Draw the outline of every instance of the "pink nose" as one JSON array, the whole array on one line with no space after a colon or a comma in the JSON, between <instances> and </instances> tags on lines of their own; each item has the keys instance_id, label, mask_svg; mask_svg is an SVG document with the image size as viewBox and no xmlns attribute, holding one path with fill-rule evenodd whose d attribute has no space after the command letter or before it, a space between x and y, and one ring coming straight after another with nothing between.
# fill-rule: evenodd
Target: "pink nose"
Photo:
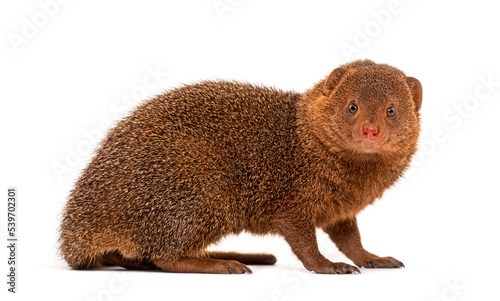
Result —
<instances>
[{"instance_id":1,"label":"pink nose","mask_svg":"<svg viewBox=\"0 0 500 301\"><path fill-rule=\"evenodd\" d=\"M367 126L363 127L363 135L367 138L371 140L376 140L380 136L380 132L378 128L373 126Z\"/></svg>"}]
</instances>

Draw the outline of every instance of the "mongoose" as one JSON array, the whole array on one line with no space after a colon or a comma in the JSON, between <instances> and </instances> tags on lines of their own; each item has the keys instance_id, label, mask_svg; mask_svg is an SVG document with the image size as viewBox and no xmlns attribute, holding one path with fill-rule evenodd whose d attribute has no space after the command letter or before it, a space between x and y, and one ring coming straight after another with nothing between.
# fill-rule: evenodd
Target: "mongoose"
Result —
<instances>
[{"instance_id":1,"label":"mongoose","mask_svg":"<svg viewBox=\"0 0 500 301\"><path fill-rule=\"evenodd\" d=\"M331 274L360 273L358 268L345 263L328 261L319 251L315 232L317 228L323 229L342 252L358 267L373 268L401 268L403 263L391 257L380 257L366 251L362 245L355 215L382 196L383 192L394 184L407 168L415 151L420 129L421 85L418 80L389 65L360 60L340 66L304 93L285 91L245 83L228 81L204 81L174 89L145 102L110 130L72 190L64 210L60 230L60 251L69 266L75 269L87 269L108 266L120 266L131 269L157 269L170 272L213 273L252 273L247 264L275 264L276 258L270 254L245 254L230 252L208 252L207 247L227 235L245 231L256 234L274 234L283 237L307 270Z\"/></svg>"}]
</instances>

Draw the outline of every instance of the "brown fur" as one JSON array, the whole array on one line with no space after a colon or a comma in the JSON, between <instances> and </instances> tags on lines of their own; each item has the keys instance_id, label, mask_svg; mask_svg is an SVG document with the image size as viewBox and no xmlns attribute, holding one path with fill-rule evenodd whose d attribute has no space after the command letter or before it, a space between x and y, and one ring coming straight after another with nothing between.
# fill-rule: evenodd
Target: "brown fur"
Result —
<instances>
[{"instance_id":1,"label":"brown fur","mask_svg":"<svg viewBox=\"0 0 500 301\"><path fill-rule=\"evenodd\" d=\"M316 228L323 228L343 253L357 265L363 267L402 267L402 263L390 257L382 258L363 250L355 215L374 201L402 175L415 151L419 132L419 111L422 94L420 83L395 68L365 60L344 65L334 70L331 75L303 94L227 81L203 82L175 89L146 102L111 130L76 184L66 205L60 230L61 253L71 268L85 269L111 265L118 265L134 269L160 269L173 272L238 273L251 272L244 264L273 264L276 260L273 255L206 252L207 247L229 234L245 231L257 234L275 234L283 236L307 269L320 273L346 273L359 272L358 268L342 263L332 263L319 253L315 233ZM368 125L380 131L379 139L371 142L362 133ZM395 117L388 117L386 111L390 105L396 109ZM349 113L348 108L354 101L359 109L355 114Z\"/></svg>"}]
</instances>

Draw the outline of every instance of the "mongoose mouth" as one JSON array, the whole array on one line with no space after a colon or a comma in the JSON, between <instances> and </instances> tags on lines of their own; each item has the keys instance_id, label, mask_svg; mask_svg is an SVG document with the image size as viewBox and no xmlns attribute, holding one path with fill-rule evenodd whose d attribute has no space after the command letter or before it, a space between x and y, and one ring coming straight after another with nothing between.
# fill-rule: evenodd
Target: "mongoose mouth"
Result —
<instances>
[{"instance_id":1,"label":"mongoose mouth","mask_svg":"<svg viewBox=\"0 0 500 301\"><path fill-rule=\"evenodd\" d=\"M382 151L381 143L379 141L363 139L363 140L357 142L357 147L355 147L355 149L365 153L376 153Z\"/></svg>"},{"instance_id":2,"label":"mongoose mouth","mask_svg":"<svg viewBox=\"0 0 500 301\"><path fill-rule=\"evenodd\" d=\"M357 137L355 136L350 139L349 147L354 151L360 153L382 153L387 152L390 148L387 137L382 136L377 139L372 139L364 137Z\"/></svg>"}]
</instances>

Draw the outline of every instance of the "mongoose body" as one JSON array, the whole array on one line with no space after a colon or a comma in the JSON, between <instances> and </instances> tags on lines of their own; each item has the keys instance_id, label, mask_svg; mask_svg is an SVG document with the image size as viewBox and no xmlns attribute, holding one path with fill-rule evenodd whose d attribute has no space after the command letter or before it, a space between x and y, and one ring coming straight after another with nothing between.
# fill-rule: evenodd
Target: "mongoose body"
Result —
<instances>
[{"instance_id":1,"label":"mongoose body","mask_svg":"<svg viewBox=\"0 0 500 301\"><path fill-rule=\"evenodd\" d=\"M169 272L244 273L252 271L244 264L272 264L277 260L270 254L243 254L205 251L207 247L229 234L245 231L257 234L274 234L283 236L307 269L320 273L347 273L360 272L356 267L343 263L332 263L319 253L315 233L315 228L322 228L345 255L360 267L402 267L403 263L391 257L379 257L363 250L355 216L374 201L402 175L415 151L419 132L419 112L422 96L421 84L396 68L366 60L343 65L303 94L237 82L221 81L207 81L174 89L145 102L111 130L78 180L65 207L60 231L61 253L71 268L86 269L114 265L135 269L161 269Z\"/></svg>"}]
</instances>

